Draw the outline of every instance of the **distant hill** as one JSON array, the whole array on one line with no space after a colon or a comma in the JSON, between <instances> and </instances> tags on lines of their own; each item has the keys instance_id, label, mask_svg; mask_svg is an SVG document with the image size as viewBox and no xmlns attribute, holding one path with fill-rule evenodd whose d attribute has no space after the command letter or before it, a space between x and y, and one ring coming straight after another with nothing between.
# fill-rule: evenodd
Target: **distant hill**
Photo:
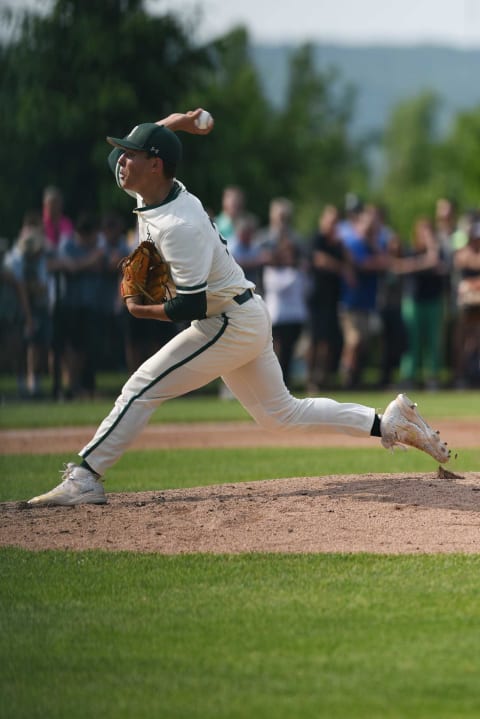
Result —
<instances>
[{"instance_id":1,"label":"distant hill","mask_svg":"<svg viewBox=\"0 0 480 719\"><path fill-rule=\"evenodd\" d=\"M325 69L336 66L340 75L340 82L353 85L356 89L355 116L352 122L352 131L357 136L369 131L382 129L392 109L398 102L415 96L427 89L436 92L442 101L440 116L441 129L446 129L454 116L459 110L470 109L480 104L480 50L463 50L437 46L357 46L323 45L314 45L316 68ZM260 45L252 46L253 58L259 72L267 95L276 106L281 106L284 100L290 56L295 45Z\"/></svg>"}]
</instances>

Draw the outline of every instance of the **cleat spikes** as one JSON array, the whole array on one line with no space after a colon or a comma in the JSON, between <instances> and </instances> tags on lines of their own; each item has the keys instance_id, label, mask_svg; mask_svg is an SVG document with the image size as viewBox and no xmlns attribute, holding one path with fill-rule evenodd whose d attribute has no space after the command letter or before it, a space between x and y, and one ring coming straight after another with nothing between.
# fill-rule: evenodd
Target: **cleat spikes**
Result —
<instances>
[{"instance_id":1,"label":"cleat spikes","mask_svg":"<svg viewBox=\"0 0 480 719\"><path fill-rule=\"evenodd\" d=\"M429 454L440 463L444 463L449 460L451 453L445 442L440 440L439 432L435 432L421 416L416 409L417 405L404 394L400 394L388 406L381 419L382 445L386 448L391 448L396 445L404 445L417 448Z\"/></svg>"}]
</instances>

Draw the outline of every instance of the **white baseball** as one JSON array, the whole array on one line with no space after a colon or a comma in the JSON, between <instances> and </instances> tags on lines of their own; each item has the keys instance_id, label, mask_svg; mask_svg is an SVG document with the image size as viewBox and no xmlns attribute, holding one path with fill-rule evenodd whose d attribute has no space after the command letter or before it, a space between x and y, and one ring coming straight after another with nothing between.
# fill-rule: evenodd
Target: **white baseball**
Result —
<instances>
[{"instance_id":1,"label":"white baseball","mask_svg":"<svg viewBox=\"0 0 480 719\"><path fill-rule=\"evenodd\" d=\"M205 130L209 128L213 122L213 118L209 112L203 109L199 116L195 120L195 125L200 129Z\"/></svg>"}]
</instances>

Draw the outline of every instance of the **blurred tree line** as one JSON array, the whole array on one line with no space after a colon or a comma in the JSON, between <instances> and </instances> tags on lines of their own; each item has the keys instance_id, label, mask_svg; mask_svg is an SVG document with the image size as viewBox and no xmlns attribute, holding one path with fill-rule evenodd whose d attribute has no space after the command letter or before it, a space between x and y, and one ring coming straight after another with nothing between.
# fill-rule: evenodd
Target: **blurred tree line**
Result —
<instances>
[{"instance_id":1,"label":"blurred tree line","mask_svg":"<svg viewBox=\"0 0 480 719\"><path fill-rule=\"evenodd\" d=\"M239 28L205 45L195 41L195 17L189 23L172 14L149 15L142 0L54 0L47 12L17 11L12 0L4 0L3 33L0 40L0 120L3 133L0 185L1 234L11 238L17 233L25 210L40 206L43 187L54 183L64 190L67 210L74 218L81 210L117 209L129 217L132 200L116 188L106 164L109 148L105 141L106 134L124 136L136 123L160 119L171 112L204 106L214 114L217 129L208 137L182 136L185 159L177 175L213 211L218 212L223 188L228 184L240 184L246 191L249 208L266 222L270 198L284 195L295 202L298 228L308 234L315 226L321 206L328 201L342 206L345 193L349 190L383 203L390 209L392 223L406 235L414 215L431 211L436 196L449 195L463 205L478 205L480 170L476 157L480 139L480 110L460 115L447 138L439 137L435 119L439 99L428 93L397 106L382 136L373 140L383 145L385 161L381 181L372 181L366 156L373 139L353 140L349 128L355 104L355 90L344 86L335 71L315 69L312 46L307 43L291 52L288 97L282 109L274 109L267 100L251 57L247 30Z\"/></svg>"},{"instance_id":2,"label":"blurred tree line","mask_svg":"<svg viewBox=\"0 0 480 719\"><path fill-rule=\"evenodd\" d=\"M181 135L186 153L178 176L212 209L218 212L223 186L234 183L245 187L250 208L266 220L269 200L276 194L296 199L303 224L315 224L320 202L337 200L349 186L353 172L363 173L360 150L348 139L348 124L352 106L351 93L337 88L337 78L314 72L311 47L303 46L292 56L289 101L281 112L270 107L250 57L248 33L241 27L207 45L196 44L193 31L173 15L148 16L142 0L56 0L47 14L11 12L11 41L3 41L0 57L1 75L0 117L3 130L2 165L7 171L0 177L1 233L10 236L18 230L23 210L39 205L43 188L52 182L64 190L68 210L73 217L83 209L113 208L129 213L132 200L114 186L106 162L109 148L105 141L106 134L123 136L138 122L157 120L171 112L202 106L212 111L216 121L216 130L206 138Z\"/></svg>"}]
</instances>

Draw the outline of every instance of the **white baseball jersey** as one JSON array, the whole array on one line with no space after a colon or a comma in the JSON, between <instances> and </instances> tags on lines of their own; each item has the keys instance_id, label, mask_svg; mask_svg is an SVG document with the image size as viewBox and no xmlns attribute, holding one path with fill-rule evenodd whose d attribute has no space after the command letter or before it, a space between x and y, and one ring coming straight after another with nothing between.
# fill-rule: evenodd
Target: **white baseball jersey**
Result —
<instances>
[{"instance_id":1,"label":"white baseball jersey","mask_svg":"<svg viewBox=\"0 0 480 719\"><path fill-rule=\"evenodd\" d=\"M207 214L198 198L187 191L183 184L176 180L172 191L166 201L158 206L150 207L139 206L135 211L138 217L140 241L149 240L153 241L162 257L168 263L173 283L177 294L192 294L205 290L207 297L207 317L220 313L227 307L233 297L240 294L249 288L254 289L254 284L246 279L243 271L230 254L226 244Z\"/></svg>"}]
</instances>

